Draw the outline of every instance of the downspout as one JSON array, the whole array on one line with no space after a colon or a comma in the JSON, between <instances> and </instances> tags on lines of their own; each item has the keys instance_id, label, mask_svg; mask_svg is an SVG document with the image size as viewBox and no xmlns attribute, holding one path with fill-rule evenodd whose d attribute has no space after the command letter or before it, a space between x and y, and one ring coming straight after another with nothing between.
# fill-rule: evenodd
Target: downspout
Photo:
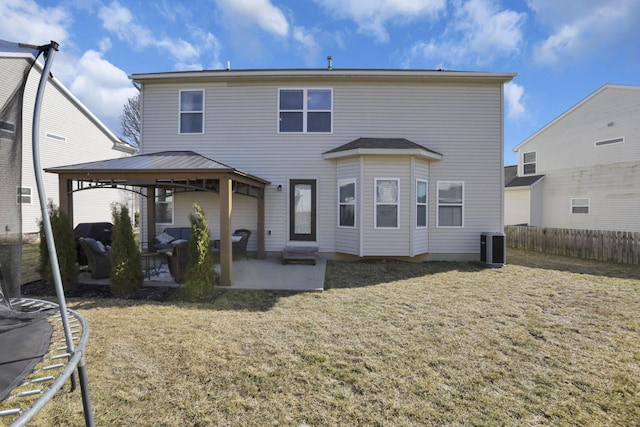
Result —
<instances>
[{"instance_id":1,"label":"downspout","mask_svg":"<svg viewBox=\"0 0 640 427\"><path fill-rule=\"evenodd\" d=\"M38 46L39 52L44 52L45 64L40 79L35 101L32 128L32 151L34 170L42 216L42 220L54 281L68 353L73 354L74 348L60 271L50 218L47 208L39 151L40 117L42 102L46 85L55 54L58 50L59 44L53 41L48 45ZM85 367L84 354L82 356L78 366L86 426L93 426L94 422L89 395L88 384ZM72 388L76 387L72 376Z\"/></svg>"}]
</instances>

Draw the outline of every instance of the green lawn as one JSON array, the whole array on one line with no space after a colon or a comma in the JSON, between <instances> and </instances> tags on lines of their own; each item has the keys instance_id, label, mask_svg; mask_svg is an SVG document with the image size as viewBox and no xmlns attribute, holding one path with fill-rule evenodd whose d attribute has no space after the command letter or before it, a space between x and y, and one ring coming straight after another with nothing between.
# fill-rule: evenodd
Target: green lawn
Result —
<instances>
[{"instance_id":1,"label":"green lawn","mask_svg":"<svg viewBox=\"0 0 640 427\"><path fill-rule=\"evenodd\" d=\"M284 293L253 291L220 291L204 303L156 302L110 299L71 299L69 304L88 318L91 330L86 359L97 426L313 425L453 425L582 425L640 425L640 274L637 267L605 264L509 250L508 265L500 269L484 269L468 263L329 262L324 293ZM34 425L83 425L80 398L77 393L60 393L34 420Z\"/></svg>"}]
</instances>

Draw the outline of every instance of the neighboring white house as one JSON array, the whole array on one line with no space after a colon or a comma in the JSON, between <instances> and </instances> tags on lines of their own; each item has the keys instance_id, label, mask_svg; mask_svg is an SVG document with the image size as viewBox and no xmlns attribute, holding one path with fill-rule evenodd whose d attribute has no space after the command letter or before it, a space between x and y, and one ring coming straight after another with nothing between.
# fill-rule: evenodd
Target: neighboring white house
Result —
<instances>
[{"instance_id":1,"label":"neighboring white house","mask_svg":"<svg viewBox=\"0 0 640 427\"><path fill-rule=\"evenodd\" d=\"M40 159L42 168L63 164L79 163L132 155L136 149L118 138L67 89L55 77L50 77L46 86L41 113L40 128ZM42 69L41 63L37 62L30 72L24 94L22 135L23 139L22 166L22 185L14 190L15 202L22 204L22 233L34 233L38 231L38 222L41 217L32 159L32 135L31 131L35 98ZM78 191L75 196L74 225L81 222L96 222L111 221L110 203L117 201L131 205L132 195L116 189L101 189L89 191ZM59 205L58 180L57 175L44 173L43 180L47 199L51 199L55 205ZM27 61L23 55L10 53L0 53L0 86L4 80L1 74L13 71L12 63L16 61Z\"/></svg>"},{"instance_id":2,"label":"neighboring white house","mask_svg":"<svg viewBox=\"0 0 640 427\"><path fill-rule=\"evenodd\" d=\"M251 198L234 191L232 200L231 229L248 228L260 237L259 227L264 227L266 253L280 253L286 245L311 244L329 256L344 254L360 257L422 257L430 259L479 259L481 232L503 232L503 84L513 79L514 73L497 73L418 70L289 69L285 70L243 70L199 71L135 74L130 77L142 87L142 119L141 156L186 149L265 181L263 214ZM220 195L203 192L174 192L164 189L156 203L156 234L169 226L187 226L194 201L204 207L214 239L220 234ZM249 239L249 251L256 250L261 237ZM149 240L144 226L142 240Z\"/></svg>"},{"instance_id":3,"label":"neighboring white house","mask_svg":"<svg viewBox=\"0 0 640 427\"><path fill-rule=\"evenodd\" d=\"M640 228L639 214L640 210L640 86L612 85L608 83L590 95L514 148L518 157L517 178L505 184L505 224L525 224L547 227L639 232Z\"/></svg>"}]
</instances>

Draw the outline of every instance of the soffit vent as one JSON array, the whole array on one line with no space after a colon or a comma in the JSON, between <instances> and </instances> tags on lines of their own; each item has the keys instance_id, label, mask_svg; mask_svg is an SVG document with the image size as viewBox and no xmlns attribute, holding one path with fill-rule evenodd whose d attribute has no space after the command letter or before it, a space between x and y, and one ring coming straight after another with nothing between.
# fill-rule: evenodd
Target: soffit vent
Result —
<instances>
[{"instance_id":1,"label":"soffit vent","mask_svg":"<svg viewBox=\"0 0 640 427\"><path fill-rule=\"evenodd\" d=\"M596 147L613 144L622 143L624 142L624 137L620 137L620 138L609 139L609 140L596 141L595 144Z\"/></svg>"}]
</instances>

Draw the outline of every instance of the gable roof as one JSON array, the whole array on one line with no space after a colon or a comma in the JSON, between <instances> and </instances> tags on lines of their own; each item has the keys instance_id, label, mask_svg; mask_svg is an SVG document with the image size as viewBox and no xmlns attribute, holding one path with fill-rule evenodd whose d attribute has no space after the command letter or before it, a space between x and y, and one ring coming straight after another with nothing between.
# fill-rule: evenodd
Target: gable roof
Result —
<instances>
[{"instance_id":1,"label":"gable roof","mask_svg":"<svg viewBox=\"0 0 640 427\"><path fill-rule=\"evenodd\" d=\"M516 152L523 146L540 134L586 103L598 95L606 90L611 89L627 90L640 91L640 86L628 85L605 84L569 109L560 115L516 146L511 151Z\"/></svg>"},{"instance_id":2,"label":"gable roof","mask_svg":"<svg viewBox=\"0 0 640 427\"><path fill-rule=\"evenodd\" d=\"M358 139L323 153L323 159L329 159L360 155L415 155L432 160L439 160L443 157L440 153L413 142L405 138L358 138Z\"/></svg>"}]
</instances>

